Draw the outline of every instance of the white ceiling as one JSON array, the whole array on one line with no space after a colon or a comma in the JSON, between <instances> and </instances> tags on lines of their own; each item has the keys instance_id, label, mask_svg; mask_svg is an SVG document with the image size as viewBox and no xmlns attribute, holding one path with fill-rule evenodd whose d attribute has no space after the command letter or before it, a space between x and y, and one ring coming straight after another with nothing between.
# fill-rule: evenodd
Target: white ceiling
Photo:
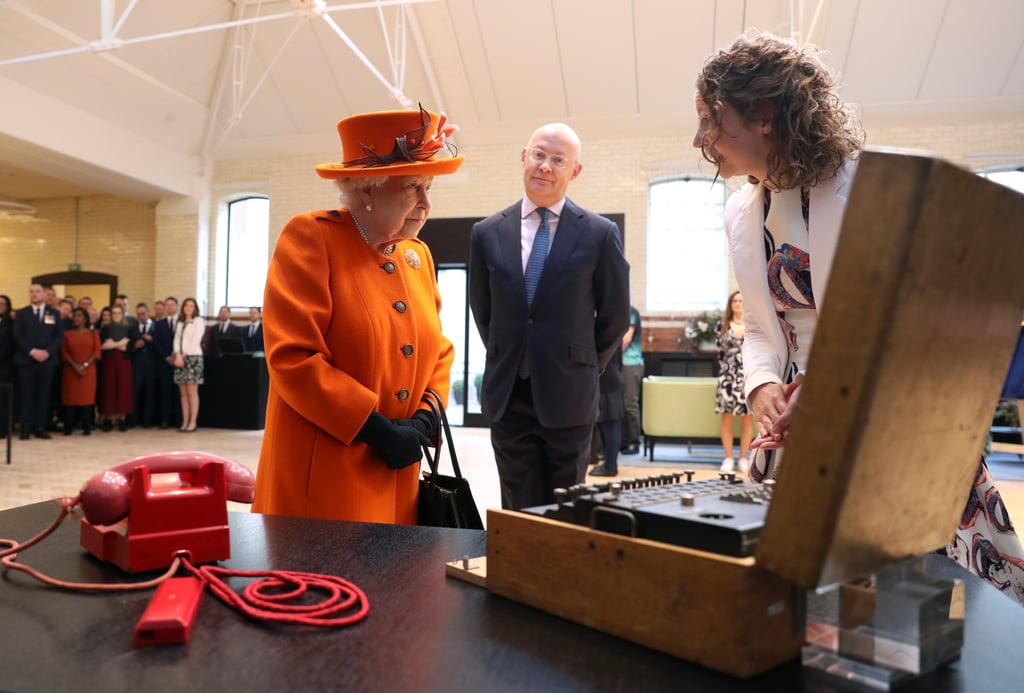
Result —
<instances>
[{"instance_id":1,"label":"white ceiling","mask_svg":"<svg viewBox=\"0 0 1024 693\"><path fill-rule=\"evenodd\" d=\"M100 193L146 200L193 192L212 159L313 153L329 158L339 152L334 122L351 113L400 107L396 92L431 109L445 110L462 128L455 140L461 145L521 141L535 125L553 120L568 121L587 138L675 135L692 124L692 80L705 55L752 27L817 43L843 77L845 99L861 104L868 125L1024 119L1024 1L1008 0L411 0L403 11L396 0L0 0L0 198L23 200Z\"/></svg>"}]
</instances>

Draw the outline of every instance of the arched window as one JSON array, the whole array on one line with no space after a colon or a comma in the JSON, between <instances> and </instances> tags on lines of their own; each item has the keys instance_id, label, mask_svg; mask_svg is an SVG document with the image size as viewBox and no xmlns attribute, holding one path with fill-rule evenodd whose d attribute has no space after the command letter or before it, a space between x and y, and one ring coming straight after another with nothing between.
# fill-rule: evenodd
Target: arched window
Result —
<instances>
[{"instance_id":1,"label":"arched window","mask_svg":"<svg viewBox=\"0 0 1024 693\"><path fill-rule=\"evenodd\" d=\"M647 311L692 312L723 308L728 292L728 255L724 229L725 184L721 181L712 182L710 178L683 177L653 181L649 188L647 251Z\"/></svg>"},{"instance_id":2,"label":"arched window","mask_svg":"<svg viewBox=\"0 0 1024 693\"><path fill-rule=\"evenodd\" d=\"M261 196L247 196L232 200L227 204L226 227L222 235L223 243L218 243L218 280L217 303L234 307L262 306L264 287L268 265L269 247L269 199Z\"/></svg>"}]
</instances>

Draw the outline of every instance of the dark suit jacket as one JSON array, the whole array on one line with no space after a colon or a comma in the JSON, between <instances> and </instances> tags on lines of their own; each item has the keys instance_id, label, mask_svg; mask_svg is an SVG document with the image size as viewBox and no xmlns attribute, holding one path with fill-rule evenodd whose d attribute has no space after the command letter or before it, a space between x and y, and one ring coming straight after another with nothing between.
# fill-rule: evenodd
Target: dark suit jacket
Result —
<instances>
[{"instance_id":1,"label":"dark suit jacket","mask_svg":"<svg viewBox=\"0 0 1024 693\"><path fill-rule=\"evenodd\" d=\"M246 352L260 352L264 351L263 324L261 320L256 329L255 333L250 338L249 333L249 325L239 326L242 331L245 345Z\"/></svg>"},{"instance_id":2,"label":"dark suit jacket","mask_svg":"<svg viewBox=\"0 0 1024 693\"><path fill-rule=\"evenodd\" d=\"M152 342L144 342L142 347L136 347L136 340L143 339L145 325L136 320L136 325L132 333L131 356L133 366L154 368L161 359L157 345L158 321L150 320L147 334L153 338Z\"/></svg>"},{"instance_id":3,"label":"dark suit jacket","mask_svg":"<svg viewBox=\"0 0 1024 693\"><path fill-rule=\"evenodd\" d=\"M154 340L153 345L156 349L160 361L163 362L170 356L173 350L173 332L167 322L166 318L162 318L158 320L154 319L154 327L153 332Z\"/></svg>"},{"instance_id":4,"label":"dark suit jacket","mask_svg":"<svg viewBox=\"0 0 1024 693\"><path fill-rule=\"evenodd\" d=\"M44 323L40 323L36 318L32 305L30 305L16 311L13 330L15 346L14 363L18 367L37 363L29 354L32 349L38 348L47 350L51 355L47 362L55 367L60 361L60 348L64 333L63 325L58 311L50 307L45 307Z\"/></svg>"},{"instance_id":5,"label":"dark suit jacket","mask_svg":"<svg viewBox=\"0 0 1024 693\"><path fill-rule=\"evenodd\" d=\"M232 322L228 321L226 331L222 333L221 328L222 326L220 322L213 323L209 328L207 332L206 355L213 357L218 357L222 355L221 342L225 340L230 339L240 343L244 342L244 336L239 327Z\"/></svg>"},{"instance_id":6,"label":"dark suit jacket","mask_svg":"<svg viewBox=\"0 0 1024 693\"><path fill-rule=\"evenodd\" d=\"M471 234L470 305L487 353L481 396L483 411L492 422L502 418L525 353L537 419L546 429L594 425L598 407L598 376L612 356L629 325L629 272L618 227L610 220L582 208L567 198L531 307L527 306L521 252L521 201L474 225Z\"/></svg>"}]
</instances>

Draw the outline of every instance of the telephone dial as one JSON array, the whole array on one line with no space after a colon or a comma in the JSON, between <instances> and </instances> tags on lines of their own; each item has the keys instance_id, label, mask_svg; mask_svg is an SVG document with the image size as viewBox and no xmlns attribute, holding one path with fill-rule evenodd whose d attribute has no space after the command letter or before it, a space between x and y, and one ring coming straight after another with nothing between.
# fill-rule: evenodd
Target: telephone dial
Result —
<instances>
[{"instance_id":1,"label":"telephone dial","mask_svg":"<svg viewBox=\"0 0 1024 693\"><path fill-rule=\"evenodd\" d=\"M102 560L109 561L130 572L154 570L168 567L179 552L186 552L194 564L229 559L230 547L226 500L250 504L254 500L255 482L253 473L246 467L232 460L203 452L175 451L139 457L120 464L92 477L82 487L80 503L84 516L81 522L80 539L83 548Z\"/></svg>"}]
</instances>

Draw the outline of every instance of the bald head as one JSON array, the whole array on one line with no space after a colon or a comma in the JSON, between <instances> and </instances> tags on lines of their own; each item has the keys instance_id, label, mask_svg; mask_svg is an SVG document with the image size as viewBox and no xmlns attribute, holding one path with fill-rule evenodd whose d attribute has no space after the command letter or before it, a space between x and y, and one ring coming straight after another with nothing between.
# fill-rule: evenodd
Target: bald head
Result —
<instances>
[{"instance_id":1,"label":"bald head","mask_svg":"<svg viewBox=\"0 0 1024 693\"><path fill-rule=\"evenodd\" d=\"M574 130L563 123L551 123L538 128L531 136L526 147L522 150L521 157L526 195L534 204L544 207L552 206L564 197L569 183L577 177L582 169L580 161L581 142Z\"/></svg>"}]
</instances>

